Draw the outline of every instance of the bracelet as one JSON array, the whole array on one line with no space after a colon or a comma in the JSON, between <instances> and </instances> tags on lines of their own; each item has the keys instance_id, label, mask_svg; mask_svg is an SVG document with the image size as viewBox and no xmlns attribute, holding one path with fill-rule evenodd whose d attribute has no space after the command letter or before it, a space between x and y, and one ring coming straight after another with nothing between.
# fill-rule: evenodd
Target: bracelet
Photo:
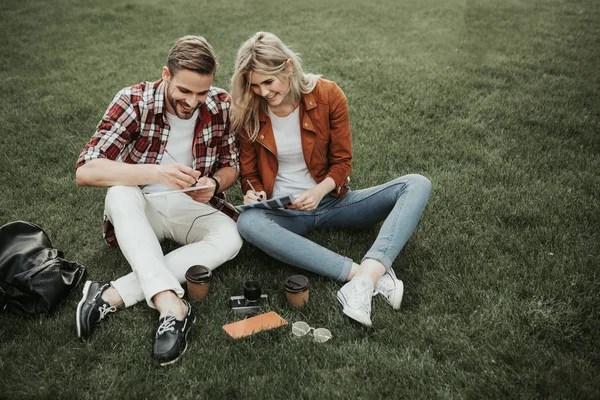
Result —
<instances>
[{"instance_id":1,"label":"bracelet","mask_svg":"<svg viewBox=\"0 0 600 400\"><path fill-rule=\"evenodd\" d=\"M212 179L215 183L215 189L214 194L215 196L218 192L220 188L220 184L218 180L213 176L211 175L207 175L208 178Z\"/></svg>"}]
</instances>

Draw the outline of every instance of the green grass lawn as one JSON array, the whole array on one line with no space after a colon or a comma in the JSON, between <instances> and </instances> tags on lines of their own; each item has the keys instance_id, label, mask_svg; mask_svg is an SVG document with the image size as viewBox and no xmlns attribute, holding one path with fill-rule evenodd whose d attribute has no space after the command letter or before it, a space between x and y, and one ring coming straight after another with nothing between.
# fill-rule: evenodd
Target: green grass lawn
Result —
<instances>
[{"instance_id":1,"label":"green grass lawn","mask_svg":"<svg viewBox=\"0 0 600 400\"><path fill-rule=\"evenodd\" d=\"M119 251L105 245L101 236L104 190L76 187L74 163L116 91L141 81L158 79L173 40L186 34L201 34L211 42L221 61L215 85L228 89L238 45L258 30L272 31L303 55L305 69L336 81L348 97L354 140L353 188L369 187L408 173L422 173L433 182L432 198L414 235L393 266L406 288L402 309L394 312L380 297L373 300L373 328L363 328L343 317L335 296L339 284L311 274L311 303L301 311L289 308L282 290L284 278L299 271L275 261L246 244L237 258L219 268L207 299L196 306L199 317L185 358L171 368L159 368L153 363L151 346L158 315L143 304L118 313L102 324L88 344L77 340L74 315L81 288L77 288L52 316L31 320L9 315L0 315L0 398L130 399L157 398L177 399L534 398L600 398L600 289L598 268L600 259L600 2L589 0L378 1L338 0L275 1L107 0L102 2L6 0L0 2L0 225L13 220L27 220L41 225L68 258L86 265L90 279L111 280L131 270ZM292 336L289 327L236 341L227 337L220 326L236 320L226 302L251 276L260 280L272 299L270 308L291 322L302 320L332 330L333 339L324 344ZM315 232L309 237L355 260L366 252L378 229L357 232ZM238 186L231 192L235 203L242 201Z\"/></svg>"}]
</instances>

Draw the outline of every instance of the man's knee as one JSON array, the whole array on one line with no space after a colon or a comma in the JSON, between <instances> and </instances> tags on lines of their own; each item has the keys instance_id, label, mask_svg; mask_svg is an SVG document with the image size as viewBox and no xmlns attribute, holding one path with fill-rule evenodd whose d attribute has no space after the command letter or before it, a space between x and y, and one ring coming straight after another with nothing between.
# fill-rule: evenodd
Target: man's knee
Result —
<instances>
[{"instance_id":1,"label":"man's knee","mask_svg":"<svg viewBox=\"0 0 600 400\"><path fill-rule=\"evenodd\" d=\"M228 236L228 241L230 242L230 246L231 251L237 254L240 250L243 244L243 240L239 233L237 227L234 229L232 229Z\"/></svg>"},{"instance_id":2,"label":"man's knee","mask_svg":"<svg viewBox=\"0 0 600 400\"><path fill-rule=\"evenodd\" d=\"M243 245L243 240L239 233L235 223L231 220L231 225L222 226L218 229L218 233L213 231L213 242L218 249L220 261L219 265L222 263L232 259L239 253Z\"/></svg>"},{"instance_id":3,"label":"man's knee","mask_svg":"<svg viewBox=\"0 0 600 400\"><path fill-rule=\"evenodd\" d=\"M107 213L113 215L116 213L123 212L128 213L135 209L139 209L144 210L146 201L140 189L136 186L113 186L108 189L105 201L105 206Z\"/></svg>"}]
</instances>

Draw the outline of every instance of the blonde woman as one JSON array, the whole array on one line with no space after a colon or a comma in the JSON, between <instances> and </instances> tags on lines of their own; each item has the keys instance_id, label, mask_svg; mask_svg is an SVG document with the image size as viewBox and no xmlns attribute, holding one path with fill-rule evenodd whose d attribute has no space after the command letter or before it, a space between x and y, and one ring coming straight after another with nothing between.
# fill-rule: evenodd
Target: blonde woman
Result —
<instances>
[{"instance_id":1,"label":"blonde woman","mask_svg":"<svg viewBox=\"0 0 600 400\"><path fill-rule=\"evenodd\" d=\"M238 51L232 83L232 130L240 133L242 187L245 204L283 195L297 195L296 199L285 209L270 210L252 209L243 212L238 220L238 230L246 240L282 262L335 279L346 284L336 293L344 314L366 326L371 326L371 298L376 293L382 293L395 310L400 308L404 285L394 274L392 263L413 232L429 197L431 184L425 177L416 174L403 176L384 184L366 189L351 191L348 186L352 157L351 134L346 98L336 83L303 72L299 56L272 34L259 31L243 44ZM339 229L345 228L358 229L373 225L385 221L374 243L359 263L325 248L303 237L306 232L316 228Z\"/></svg>"}]
</instances>

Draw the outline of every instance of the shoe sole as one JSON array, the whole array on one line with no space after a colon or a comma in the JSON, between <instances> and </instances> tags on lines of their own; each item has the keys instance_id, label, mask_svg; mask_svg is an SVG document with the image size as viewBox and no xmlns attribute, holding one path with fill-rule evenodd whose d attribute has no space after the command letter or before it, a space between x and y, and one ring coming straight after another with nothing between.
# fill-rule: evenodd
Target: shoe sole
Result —
<instances>
[{"instance_id":1,"label":"shoe sole","mask_svg":"<svg viewBox=\"0 0 600 400\"><path fill-rule=\"evenodd\" d=\"M188 346L187 339L187 333L186 335L186 345L184 349L180 355L175 359L167 362L161 362L159 363L161 367L167 366L175 363L184 355L187 350Z\"/></svg>"},{"instance_id":2,"label":"shoe sole","mask_svg":"<svg viewBox=\"0 0 600 400\"><path fill-rule=\"evenodd\" d=\"M78 336L80 339L84 339L81 333L81 329L82 323L80 319L81 314L81 310L84 304L87 299L92 282L93 281L86 281L85 285L82 292L83 294L81 301L78 304L76 314L76 318L77 332Z\"/></svg>"},{"instance_id":3,"label":"shoe sole","mask_svg":"<svg viewBox=\"0 0 600 400\"><path fill-rule=\"evenodd\" d=\"M166 362L159 362L160 366L167 366L175 363L180 359L181 359L187 350L188 346L188 342L187 340L189 333L191 329L188 329L185 336L186 341L186 345L184 349L181 353L176 359ZM194 315L194 318L190 325L190 326L196 323L196 318Z\"/></svg>"},{"instance_id":4,"label":"shoe sole","mask_svg":"<svg viewBox=\"0 0 600 400\"><path fill-rule=\"evenodd\" d=\"M336 296L338 300L343 307L342 313L354 320L368 327L372 326L372 323L370 319L365 319L364 316L356 312L352 309L346 307L346 302L343 295L339 290Z\"/></svg>"},{"instance_id":5,"label":"shoe sole","mask_svg":"<svg viewBox=\"0 0 600 400\"><path fill-rule=\"evenodd\" d=\"M398 286L396 289L395 294L390 302L391 305L394 310L400 310L403 297L404 287L402 280L398 280Z\"/></svg>"}]
</instances>

